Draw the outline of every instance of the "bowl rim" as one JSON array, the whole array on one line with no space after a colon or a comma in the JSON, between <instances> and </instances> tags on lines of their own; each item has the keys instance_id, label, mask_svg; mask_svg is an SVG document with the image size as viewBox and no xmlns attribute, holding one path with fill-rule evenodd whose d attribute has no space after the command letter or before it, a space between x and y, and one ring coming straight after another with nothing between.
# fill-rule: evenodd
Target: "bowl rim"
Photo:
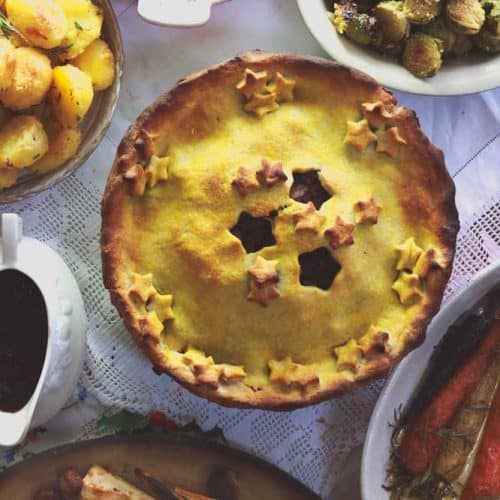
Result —
<instances>
[{"instance_id":1,"label":"bowl rim","mask_svg":"<svg viewBox=\"0 0 500 500\"><path fill-rule=\"evenodd\" d=\"M390 443L382 442L380 429L391 421L393 414L396 409L390 398L396 391L400 382L404 380L410 395L403 404L405 408L420 381L436 345L440 342L450 326L455 323L457 319L500 281L500 260L497 260L481 270L459 291L452 297L433 319L429 325L424 343L405 357L391 373L382 389L371 416L364 443L361 462L360 481L362 500L389 500L389 494L381 487L385 480L385 473L390 447ZM372 461L375 449L382 449L384 473L384 477L373 477ZM422 357L426 359L419 365L413 380L404 378L412 363Z\"/></svg>"},{"instance_id":2,"label":"bowl rim","mask_svg":"<svg viewBox=\"0 0 500 500\"><path fill-rule=\"evenodd\" d=\"M316 41L329 56L340 63L353 67L368 74L385 86L397 90L421 95L438 96L454 96L472 94L500 87L500 54L490 54L485 64L499 67L487 72L482 62L476 67L470 66L471 72L470 78L460 78L454 69L444 69L446 77L441 70L436 77L428 79L421 79L414 76L406 70L402 65L396 64L393 60L361 47L338 35L326 16L327 10L324 0L297 0L297 4L305 24Z\"/></svg>"},{"instance_id":3,"label":"bowl rim","mask_svg":"<svg viewBox=\"0 0 500 500\"><path fill-rule=\"evenodd\" d=\"M53 187L71 175L82 166L95 151L104 138L111 124L119 98L124 65L124 57L123 42L120 27L111 0L100 0L99 4L104 6L106 12L104 22L105 30L113 33L117 43L113 51L115 71L115 79L111 87L106 90L112 93L114 97L111 103L99 117L100 118L92 132L86 132L91 134L90 140L79 148L76 155L59 168L36 177L36 183L27 187L17 184L0 191L0 206L25 200Z\"/></svg>"}]
</instances>

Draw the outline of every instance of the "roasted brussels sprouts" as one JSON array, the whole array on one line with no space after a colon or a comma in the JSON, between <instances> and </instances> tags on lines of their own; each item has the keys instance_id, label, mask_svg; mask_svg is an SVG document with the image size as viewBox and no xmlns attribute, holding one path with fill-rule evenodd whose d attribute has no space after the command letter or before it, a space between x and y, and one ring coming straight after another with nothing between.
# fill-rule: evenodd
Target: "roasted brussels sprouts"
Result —
<instances>
[{"instance_id":1,"label":"roasted brussels sprouts","mask_svg":"<svg viewBox=\"0 0 500 500\"><path fill-rule=\"evenodd\" d=\"M409 24L403 11L402 3L394 0L380 2L374 9L373 13L376 20L377 29L382 35L382 40L385 42L398 42L407 36L409 29Z\"/></svg>"},{"instance_id":2,"label":"roasted brussels sprouts","mask_svg":"<svg viewBox=\"0 0 500 500\"><path fill-rule=\"evenodd\" d=\"M403 10L407 18L411 23L418 24L425 24L429 22L439 14L441 7L441 0L403 0Z\"/></svg>"},{"instance_id":3,"label":"roasted brussels sprouts","mask_svg":"<svg viewBox=\"0 0 500 500\"><path fill-rule=\"evenodd\" d=\"M449 53L457 56L464 55L472 49L474 45L472 36L455 33L455 38L454 42L449 51Z\"/></svg>"},{"instance_id":4,"label":"roasted brussels sprouts","mask_svg":"<svg viewBox=\"0 0 500 500\"><path fill-rule=\"evenodd\" d=\"M363 13L359 13L355 3L336 4L334 6L334 14L332 21L338 32L345 35L354 42L363 45L369 45L373 41L376 34L375 26L376 22L373 17Z\"/></svg>"},{"instance_id":5,"label":"roasted brussels sprouts","mask_svg":"<svg viewBox=\"0 0 500 500\"><path fill-rule=\"evenodd\" d=\"M441 41L429 35L421 33L411 35L407 40L403 52L402 60L404 67L417 77L430 77L436 74L441 66L442 60L441 54L442 52L442 45Z\"/></svg>"},{"instance_id":6,"label":"roasted brussels sprouts","mask_svg":"<svg viewBox=\"0 0 500 500\"><path fill-rule=\"evenodd\" d=\"M450 29L446 22L442 17L439 17L434 19L429 23L420 27L420 31L433 37L437 39L441 40L442 44L443 52L448 53L454 45L457 34Z\"/></svg>"},{"instance_id":7,"label":"roasted brussels sprouts","mask_svg":"<svg viewBox=\"0 0 500 500\"><path fill-rule=\"evenodd\" d=\"M475 37L475 41L479 48L487 52L500 52L500 0L488 0L482 4L486 11L486 20L479 34Z\"/></svg>"},{"instance_id":8,"label":"roasted brussels sprouts","mask_svg":"<svg viewBox=\"0 0 500 500\"><path fill-rule=\"evenodd\" d=\"M446 7L446 18L451 28L458 33L471 35L476 34L479 32L485 21L485 12L479 0L448 0Z\"/></svg>"}]
</instances>

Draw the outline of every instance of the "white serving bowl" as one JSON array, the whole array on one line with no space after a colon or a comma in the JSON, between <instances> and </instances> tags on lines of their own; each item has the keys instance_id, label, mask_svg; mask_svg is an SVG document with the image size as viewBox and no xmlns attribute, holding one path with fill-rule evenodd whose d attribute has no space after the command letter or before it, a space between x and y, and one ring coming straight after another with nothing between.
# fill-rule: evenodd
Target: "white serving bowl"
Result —
<instances>
[{"instance_id":1,"label":"white serving bowl","mask_svg":"<svg viewBox=\"0 0 500 500\"><path fill-rule=\"evenodd\" d=\"M466 56L446 60L436 76L428 79L417 78L408 71L395 59L391 59L378 54L373 50L354 44L344 36L338 34L328 18L327 3L330 9L334 0L296 0L305 22L312 34L325 51L336 61L362 71L373 77L382 85L403 91L420 94L433 95L460 95L474 93L500 86L500 55L494 55L473 53Z\"/></svg>"},{"instance_id":2,"label":"white serving bowl","mask_svg":"<svg viewBox=\"0 0 500 500\"><path fill-rule=\"evenodd\" d=\"M465 312L471 309L487 292L500 283L500 259L477 274L464 289L455 295L441 310L433 319L427 331L426 339L421 347L413 351L407 356L403 360L391 374L381 393L371 417L363 450L361 469L361 481L362 499L367 500L389 500L391 494L382 487L386 480L386 470L389 463L391 450L391 437L393 430L389 424L394 422L395 413L401 405L404 411L427 367L434 349L451 325Z\"/></svg>"}]
</instances>

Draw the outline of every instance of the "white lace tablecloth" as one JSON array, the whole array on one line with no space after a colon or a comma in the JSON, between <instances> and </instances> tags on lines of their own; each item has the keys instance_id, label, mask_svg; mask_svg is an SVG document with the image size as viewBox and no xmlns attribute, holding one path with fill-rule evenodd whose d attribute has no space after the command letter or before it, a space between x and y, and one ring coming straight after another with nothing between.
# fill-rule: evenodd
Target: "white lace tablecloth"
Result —
<instances>
[{"instance_id":1,"label":"white lace tablecloth","mask_svg":"<svg viewBox=\"0 0 500 500\"><path fill-rule=\"evenodd\" d=\"M227 409L194 396L166 377L153 374L149 363L133 344L117 315L102 284L98 237L100 229L100 199L116 148L127 126L158 94L172 86L179 78L240 52L256 48L316 55L324 54L304 26L294 0L234 0L214 7L211 21L203 27L187 29L161 28L144 23L137 15L134 1L114 0L114 5L121 25L126 59L121 95L114 119L105 139L86 164L69 179L32 199L1 208L22 214L26 234L44 241L60 252L74 273L82 291L89 320L87 359L76 401L45 427L49 432L31 439L30 452L66 441L90 437L95 433L97 417L108 409L124 408L143 413L159 408L180 424L195 419L203 429L220 426L229 441L276 464L302 481L326 498L330 493L349 451L362 442L370 415L382 383L378 382L339 399L296 411L277 413L262 411ZM446 297L465 284L475 272L500 256L500 93L500 89L476 95L450 98L423 97L397 93L400 103L416 110L426 134L444 151L448 167L457 184L457 200L462 226L454 271ZM4 465L18 457L12 450L0 455Z\"/></svg>"}]
</instances>

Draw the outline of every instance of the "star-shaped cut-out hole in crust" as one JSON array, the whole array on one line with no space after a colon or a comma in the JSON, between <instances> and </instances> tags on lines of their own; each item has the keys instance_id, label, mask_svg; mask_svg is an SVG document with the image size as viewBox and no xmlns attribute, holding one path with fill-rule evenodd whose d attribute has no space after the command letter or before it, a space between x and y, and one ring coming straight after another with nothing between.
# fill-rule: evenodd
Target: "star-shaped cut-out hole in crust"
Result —
<instances>
[{"instance_id":1,"label":"star-shaped cut-out hole in crust","mask_svg":"<svg viewBox=\"0 0 500 500\"><path fill-rule=\"evenodd\" d=\"M229 231L240 240L247 253L252 253L257 251L264 247L276 245L276 240L273 233L273 226L271 216L267 217L254 217L246 212L241 212L237 222Z\"/></svg>"},{"instance_id":2,"label":"star-shaped cut-out hole in crust","mask_svg":"<svg viewBox=\"0 0 500 500\"><path fill-rule=\"evenodd\" d=\"M356 224L377 224L379 215L382 209L381 204L380 206L372 196L366 200L360 200L354 204L354 215Z\"/></svg>"},{"instance_id":3,"label":"star-shaped cut-out hole in crust","mask_svg":"<svg viewBox=\"0 0 500 500\"><path fill-rule=\"evenodd\" d=\"M295 80L284 77L280 72L276 72L275 76L271 82L266 88L271 92L276 93L276 99L278 103L285 102L290 102L294 100L293 91L296 84Z\"/></svg>"},{"instance_id":4,"label":"star-shaped cut-out hole in crust","mask_svg":"<svg viewBox=\"0 0 500 500\"><path fill-rule=\"evenodd\" d=\"M293 182L290 191L289 196L296 201L303 203L312 202L317 209L320 209L323 203L333 196L323 187L317 170L302 171L304 172L296 171L292 172L293 178Z\"/></svg>"},{"instance_id":5,"label":"star-shaped cut-out hole in crust","mask_svg":"<svg viewBox=\"0 0 500 500\"><path fill-rule=\"evenodd\" d=\"M151 158L149 163L145 170L145 174L147 187L151 188L155 186L159 181L166 181L168 178L168 167L170 163L170 157L159 157L154 154Z\"/></svg>"},{"instance_id":6,"label":"star-shaped cut-out hole in crust","mask_svg":"<svg viewBox=\"0 0 500 500\"><path fill-rule=\"evenodd\" d=\"M361 152L367 149L370 144L377 142L377 136L372 132L366 119L364 119L357 122L351 121L347 121L347 131L344 140L344 144L353 146Z\"/></svg>"},{"instance_id":7,"label":"star-shaped cut-out hole in crust","mask_svg":"<svg viewBox=\"0 0 500 500\"><path fill-rule=\"evenodd\" d=\"M308 202L305 208L298 211L293 214L293 218L296 224L295 229L296 232L301 232L308 231L316 234L319 233L320 228L326 219L324 215L320 214L312 202Z\"/></svg>"},{"instance_id":8,"label":"star-shaped cut-out hole in crust","mask_svg":"<svg viewBox=\"0 0 500 500\"><path fill-rule=\"evenodd\" d=\"M419 257L423 251L415 242L414 238L410 237L401 244L395 247L397 255L396 269L400 271L405 270L412 271Z\"/></svg>"},{"instance_id":9,"label":"star-shaped cut-out hole in crust","mask_svg":"<svg viewBox=\"0 0 500 500\"><path fill-rule=\"evenodd\" d=\"M243 79L236 84L236 89L248 99L255 93L261 93L265 91L268 77L267 76L267 71L255 72L250 69L246 68Z\"/></svg>"},{"instance_id":10,"label":"star-shaped cut-out hole in crust","mask_svg":"<svg viewBox=\"0 0 500 500\"><path fill-rule=\"evenodd\" d=\"M304 388L310 384L315 384L319 383L319 378L314 367L293 362L289 356L282 360L270 360L268 364L270 372L269 380L273 383L277 383L288 387L294 384Z\"/></svg>"},{"instance_id":11,"label":"star-shaped cut-out hole in crust","mask_svg":"<svg viewBox=\"0 0 500 500\"><path fill-rule=\"evenodd\" d=\"M247 270L250 280L250 291L247 298L250 301L256 302L265 307L267 307L272 299L278 298L281 295L275 285L279 282L279 275L276 269L278 260L268 260L258 255L254 264Z\"/></svg>"},{"instance_id":12,"label":"star-shaped cut-out hole in crust","mask_svg":"<svg viewBox=\"0 0 500 500\"><path fill-rule=\"evenodd\" d=\"M123 175L124 179L131 184L132 188L132 196L141 196L144 194L146 186L146 177L143 166L139 164L135 164L126 171Z\"/></svg>"},{"instance_id":13,"label":"star-shaped cut-out hole in crust","mask_svg":"<svg viewBox=\"0 0 500 500\"><path fill-rule=\"evenodd\" d=\"M299 281L304 286L314 286L323 290L329 290L336 276L341 270L340 264L333 258L328 249L323 246L310 252L306 252L299 255L300 274Z\"/></svg>"},{"instance_id":14,"label":"star-shaped cut-out hole in crust","mask_svg":"<svg viewBox=\"0 0 500 500\"><path fill-rule=\"evenodd\" d=\"M444 268L445 264L443 256L438 250L433 248L430 248L420 254L412 271L421 278L425 278L432 269Z\"/></svg>"},{"instance_id":15,"label":"star-shaped cut-out hole in crust","mask_svg":"<svg viewBox=\"0 0 500 500\"><path fill-rule=\"evenodd\" d=\"M403 271L400 274L397 280L393 283L392 288L398 294L400 301L403 305L410 305L419 301L423 297L423 293L420 289L420 279L418 275L414 273L410 273Z\"/></svg>"},{"instance_id":16,"label":"star-shaped cut-out hole in crust","mask_svg":"<svg viewBox=\"0 0 500 500\"><path fill-rule=\"evenodd\" d=\"M257 177L260 183L267 186L267 187L271 187L279 183L285 182L288 178L283 169L282 162L276 162L272 163L267 159L263 159L261 162L261 166L257 172Z\"/></svg>"},{"instance_id":17,"label":"star-shaped cut-out hole in crust","mask_svg":"<svg viewBox=\"0 0 500 500\"><path fill-rule=\"evenodd\" d=\"M242 197L244 197L252 191L259 187L259 183L257 179L255 171L252 170L244 166L239 166L236 176L232 182L232 186L239 192Z\"/></svg>"},{"instance_id":18,"label":"star-shaped cut-out hole in crust","mask_svg":"<svg viewBox=\"0 0 500 500\"><path fill-rule=\"evenodd\" d=\"M248 112L254 112L259 118L270 112L274 111L279 108L279 106L276 101L276 93L272 92L267 94L259 93L255 93L251 96L246 104L245 104L243 109Z\"/></svg>"},{"instance_id":19,"label":"star-shaped cut-out hole in crust","mask_svg":"<svg viewBox=\"0 0 500 500\"><path fill-rule=\"evenodd\" d=\"M400 153L400 147L407 144L406 140L400 135L397 127L392 127L386 130L381 130L377 132L377 141L376 152L385 152L390 156L394 158L398 157Z\"/></svg>"},{"instance_id":20,"label":"star-shaped cut-out hole in crust","mask_svg":"<svg viewBox=\"0 0 500 500\"><path fill-rule=\"evenodd\" d=\"M356 225L349 223L345 222L340 216L337 216L334 225L329 228L325 231L325 235L329 241L330 247L335 250L344 246L352 245L354 242L353 233Z\"/></svg>"}]
</instances>

